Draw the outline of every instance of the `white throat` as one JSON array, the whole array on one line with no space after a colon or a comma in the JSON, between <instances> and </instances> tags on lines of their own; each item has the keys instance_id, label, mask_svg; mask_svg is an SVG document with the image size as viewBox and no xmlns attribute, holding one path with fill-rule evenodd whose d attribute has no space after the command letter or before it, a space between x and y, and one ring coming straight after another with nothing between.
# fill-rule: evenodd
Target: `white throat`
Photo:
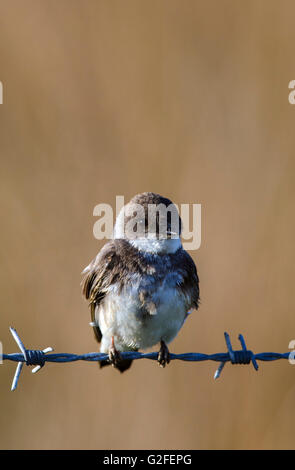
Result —
<instances>
[{"instance_id":1,"label":"white throat","mask_svg":"<svg viewBox=\"0 0 295 470\"><path fill-rule=\"evenodd\" d=\"M141 238L136 239L127 240L131 245L141 251L149 253L158 254L170 254L175 253L178 249L182 247L182 244L180 238L170 239L159 239Z\"/></svg>"}]
</instances>

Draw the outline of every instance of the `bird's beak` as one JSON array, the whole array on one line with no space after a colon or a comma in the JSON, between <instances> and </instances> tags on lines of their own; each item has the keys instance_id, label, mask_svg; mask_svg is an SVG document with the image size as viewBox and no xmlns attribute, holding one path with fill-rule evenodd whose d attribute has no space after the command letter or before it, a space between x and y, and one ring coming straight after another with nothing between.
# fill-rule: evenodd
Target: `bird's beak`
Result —
<instances>
[{"instance_id":1,"label":"bird's beak","mask_svg":"<svg viewBox=\"0 0 295 470\"><path fill-rule=\"evenodd\" d=\"M169 239L170 238L177 238L179 237L179 233L168 230L166 233L167 233Z\"/></svg>"}]
</instances>

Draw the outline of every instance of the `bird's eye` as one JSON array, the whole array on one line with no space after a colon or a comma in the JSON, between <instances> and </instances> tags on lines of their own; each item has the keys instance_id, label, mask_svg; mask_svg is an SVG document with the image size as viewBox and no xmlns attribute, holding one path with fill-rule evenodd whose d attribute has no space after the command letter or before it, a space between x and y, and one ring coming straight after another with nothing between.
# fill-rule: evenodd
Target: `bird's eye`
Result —
<instances>
[{"instance_id":1,"label":"bird's eye","mask_svg":"<svg viewBox=\"0 0 295 470\"><path fill-rule=\"evenodd\" d=\"M137 221L136 224L133 229L134 233L143 234L145 230L145 220L143 219L141 219Z\"/></svg>"}]
</instances>

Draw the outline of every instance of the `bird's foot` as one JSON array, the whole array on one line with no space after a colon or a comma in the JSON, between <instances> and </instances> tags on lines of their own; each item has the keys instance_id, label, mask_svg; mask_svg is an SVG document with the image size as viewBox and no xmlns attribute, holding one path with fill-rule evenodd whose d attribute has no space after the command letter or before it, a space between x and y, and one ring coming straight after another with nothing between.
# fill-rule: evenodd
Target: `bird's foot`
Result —
<instances>
[{"instance_id":1,"label":"bird's foot","mask_svg":"<svg viewBox=\"0 0 295 470\"><path fill-rule=\"evenodd\" d=\"M115 368L122 360L122 358L119 352L115 347L114 341L114 337L112 335L111 347L110 345L109 352L109 361Z\"/></svg>"},{"instance_id":2,"label":"bird's foot","mask_svg":"<svg viewBox=\"0 0 295 470\"><path fill-rule=\"evenodd\" d=\"M167 365L165 364L169 364L170 360L170 355L169 350L166 344L162 339L160 345L161 343L160 350L158 356L158 362L160 366L164 368Z\"/></svg>"}]
</instances>

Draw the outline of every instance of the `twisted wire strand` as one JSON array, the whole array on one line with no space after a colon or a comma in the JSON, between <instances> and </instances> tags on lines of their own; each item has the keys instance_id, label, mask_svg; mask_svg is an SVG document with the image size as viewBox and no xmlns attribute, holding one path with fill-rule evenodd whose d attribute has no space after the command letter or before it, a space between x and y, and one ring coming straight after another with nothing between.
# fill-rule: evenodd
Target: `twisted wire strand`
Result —
<instances>
[{"instance_id":1,"label":"twisted wire strand","mask_svg":"<svg viewBox=\"0 0 295 470\"><path fill-rule=\"evenodd\" d=\"M86 361L95 362L108 360L108 355L103 353L93 352L84 354L56 353L46 354L54 350L50 347L42 350L30 350L25 348L19 336L14 328L10 327L10 330L21 352L19 353L3 354L1 359L18 362L14 378L12 383L11 390L15 390L17 386L22 368L24 363L29 366L34 365L33 373L37 372L44 366L46 362L59 363L66 363L80 361ZM170 360L178 360L192 362L214 361L220 363L218 368L215 373L214 378L218 379L227 361L233 364L252 364L255 370L258 370L258 366L257 361L273 361L281 359L289 359L291 352L283 353L266 352L254 354L252 351L247 349L245 341L240 333L239 338L242 348L241 350L233 350L229 335L225 332L224 334L228 352L211 354L195 353L186 353L178 354L170 353ZM153 352L145 353L129 351L120 353L122 359L130 359L134 360L143 359L158 360L158 352Z\"/></svg>"}]
</instances>

